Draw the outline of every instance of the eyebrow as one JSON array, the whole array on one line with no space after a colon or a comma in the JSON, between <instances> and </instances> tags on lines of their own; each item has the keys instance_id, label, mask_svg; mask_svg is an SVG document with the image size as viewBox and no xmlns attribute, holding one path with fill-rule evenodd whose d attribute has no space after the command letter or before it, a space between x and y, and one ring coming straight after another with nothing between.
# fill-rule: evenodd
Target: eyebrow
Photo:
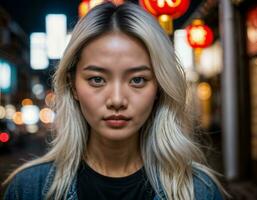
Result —
<instances>
[{"instance_id":1,"label":"eyebrow","mask_svg":"<svg viewBox=\"0 0 257 200\"><path fill-rule=\"evenodd\" d=\"M144 71L152 71L151 68L145 65L141 65L143 66L139 66L128 68L130 69L125 70L125 73L130 73ZM90 65L86 67L82 70L85 71L93 71L105 73L110 73L110 71L108 69L101 67L93 65Z\"/></svg>"}]
</instances>

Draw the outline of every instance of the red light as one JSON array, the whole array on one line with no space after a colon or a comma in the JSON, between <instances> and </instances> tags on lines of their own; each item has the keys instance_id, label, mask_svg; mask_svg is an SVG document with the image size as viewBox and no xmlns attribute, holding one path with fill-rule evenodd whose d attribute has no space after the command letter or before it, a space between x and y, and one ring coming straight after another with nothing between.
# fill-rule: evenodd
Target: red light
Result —
<instances>
[{"instance_id":1,"label":"red light","mask_svg":"<svg viewBox=\"0 0 257 200\"><path fill-rule=\"evenodd\" d=\"M190 0L140 0L139 3L140 5L152 14L156 16L159 16L163 14L171 16L174 19L176 19L183 15L188 9L190 4Z\"/></svg>"},{"instance_id":2,"label":"red light","mask_svg":"<svg viewBox=\"0 0 257 200\"><path fill-rule=\"evenodd\" d=\"M2 132L4 133L0 133L0 141L4 143L9 141L10 137L8 133Z\"/></svg>"},{"instance_id":3,"label":"red light","mask_svg":"<svg viewBox=\"0 0 257 200\"><path fill-rule=\"evenodd\" d=\"M201 20L196 20L192 22L194 23L193 24L186 27L187 35L187 39L189 43L192 48L205 48L211 45L213 41L214 35L213 37L213 32L206 24L205 26Z\"/></svg>"}]
</instances>

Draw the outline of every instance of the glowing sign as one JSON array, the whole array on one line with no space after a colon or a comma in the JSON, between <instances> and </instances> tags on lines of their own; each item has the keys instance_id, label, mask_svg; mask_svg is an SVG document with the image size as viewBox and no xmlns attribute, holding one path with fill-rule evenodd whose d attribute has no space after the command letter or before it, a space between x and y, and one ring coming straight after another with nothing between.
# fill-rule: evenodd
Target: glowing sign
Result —
<instances>
[{"instance_id":1,"label":"glowing sign","mask_svg":"<svg viewBox=\"0 0 257 200\"><path fill-rule=\"evenodd\" d=\"M47 55L46 36L46 34L44 33L40 33L36 32L38 33L32 33L30 36L30 60L31 68L37 70L45 69L48 67L49 63Z\"/></svg>"},{"instance_id":2,"label":"glowing sign","mask_svg":"<svg viewBox=\"0 0 257 200\"><path fill-rule=\"evenodd\" d=\"M53 59L59 59L61 58L65 48L66 43L67 25L67 19L66 15L62 14L48 14L46 17L46 24L47 44L47 52L48 58Z\"/></svg>"}]
</instances>

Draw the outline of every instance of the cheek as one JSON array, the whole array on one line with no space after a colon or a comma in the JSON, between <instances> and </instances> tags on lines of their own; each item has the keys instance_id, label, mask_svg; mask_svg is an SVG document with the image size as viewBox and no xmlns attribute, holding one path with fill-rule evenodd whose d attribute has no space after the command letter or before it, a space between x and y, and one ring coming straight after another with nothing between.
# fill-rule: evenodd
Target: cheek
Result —
<instances>
[{"instance_id":1,"label":"cheek","mask_svg":"<svg viewBox=\"0 0 257 200\"><path fill-rule=\"evenodd\" d=\"M135 99L134 98L134 103L135 113L136 111L139 116L144 116L144 118L147 118L151 112L153 105L155 101L156 95L156 91L157 91L155 87L153 88L152 88L147 91L139 97Z\"/></svg>"},{"instance_id":2,"label":"cheek","mask_svg":"<svg viewBox=\"0 0 257 200\"><path fill-rule=\"evenodd\" d=\"M92 121L97 115L97 112L102 105L102 101L101 98L97 98L96 96L91 94L92 93L82 93L84 94L78 93L78 99L80 106L82 112L85 118L88 122Z\"/></svg>"}]
</instances>

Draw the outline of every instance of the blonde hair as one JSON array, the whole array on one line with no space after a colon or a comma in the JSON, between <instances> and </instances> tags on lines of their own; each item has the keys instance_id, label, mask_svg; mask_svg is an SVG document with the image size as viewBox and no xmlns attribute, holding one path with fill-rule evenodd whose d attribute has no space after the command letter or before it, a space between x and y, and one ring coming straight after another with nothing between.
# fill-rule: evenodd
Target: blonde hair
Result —
<instances>
[{"instance_id":1,"label":"blonde hair","mask_svg":"<svg viewBox=\"0 0 257 200\"><path fill-rule=\"evenodd\" d=\"M52 143L52 149L44 156L35 160L25 164L13 172L9 177L6 182L10 181L17 173L28 167L38 164L53 161L56 168L55 178L47 194L47 199L53 198L60 199L66 196L71 183L75 176L83 156L87 148L88 133L88 125L81 112L79 105L74 99L72 94L71 73L76 67L81 51L89 41L106 33L113 31L119 31L139 39L145 46L150 56L154 73L156 77L159 87L159 96L149 118L140 130L140 137L141 152L147 176L155 192L159 195L160 188L162 188L167 199L182 200L194 200L193 173L193 168L202 170L209 175L221 189L220 185L210 169L204 165L204 157L198 146L192 142L191 137L192 133L188 121L186 105L187 90L187 86L183 70L176 57L170 40L153 17L141 9L136 5L130 3L126 3L117 7L111 3L105 3L94 8L83 18L79 21L75 27L70 41L59 64L54 77L54 89L56 96L55 111L56 109L56 136Z\"/></svg>"}]
</instances>

